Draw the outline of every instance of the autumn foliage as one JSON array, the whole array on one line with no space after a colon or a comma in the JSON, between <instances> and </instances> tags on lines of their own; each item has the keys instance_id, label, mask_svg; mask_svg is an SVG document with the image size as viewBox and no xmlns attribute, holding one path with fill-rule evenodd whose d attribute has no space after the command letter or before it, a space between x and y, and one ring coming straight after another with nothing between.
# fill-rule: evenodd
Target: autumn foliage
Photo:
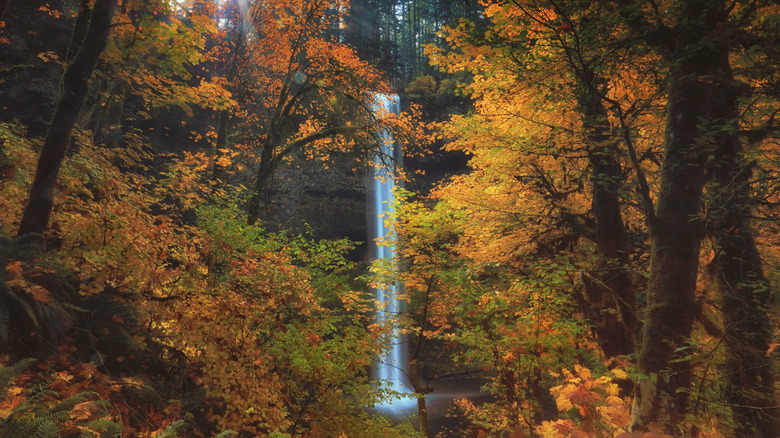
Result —
<instances>
[{"instance_id":1,"label":"autumn foliage","mask_svg":"<svg viewBox=\"0 0 780 438\"><path fill-rule=\"evenodd\" d=\"M266 231L260 223L251 226L239 200L245 199L263 159L263 145L272 140L274 167L282 166L281 157L328 159L329 153L368 150L378 124L412 135L406 118L375 114L367 90L387 90L376 73L326 33L330 26L324 15L343 6L322 2L279 3L253 13L240 60L242 69L229 81L215 67L227 54L231 22L215 4L201 2L182 8L169 2L121 2L114 16L113 29L57 179L56 202L43 240L14 236L35 171L40 141L27 135L23 125L13 122L0 125L4 170L2 189L3 276L0 318L3 357L10 396L3 399L3 433L14 435L25 429L43 436L214 436L219 431L237 431L242 436L371 436L404 435L383 418L365 412L378 400L375 384L369 381L366 369L383 347L375 341L384 328L368 329L367 315L373 303L364 294L353 263L344 258L354 245L346 240L322 241L298 234ZM241 131L215 155L216 135L187 124L194 118L225 111L234 118L229 130ZM169 154L151 146L157 128L162 136L205 146ZM236 171L228 186L212 179L215 164ZM154 119L178 115L180 120L162 127ZM50 411L56 414L42 423L33 417ZM26 356L39 356L37 364L16 361ZM360 113L365 120L335 118ZM62 62L53 53L45 61Z\"/></svg>"},{"instance_id":2,"label":"autumn foliage","mask_svg":"<svg viewBox=\"0 0 780 438\"><path fill-rule=\"evenodd\" d=\"M472 437L553 438L771 437L778 434L777 295L780 260L777 220L778 6L769 2L683 0L655 2L475 1L470 20L452 20L435 33L416 35L425 20L395 28L399 16L433 16L434 0L378 5L390 13L379 32L385 40L394 30L417 52L424 40L430 64L410 81L401 65L393 78L357 54L370 44L348 44L355 11L346 0L187 0L59 1L0 2L0 192L0 436L71 437L428 437L426 399L443 375L479 380L482 399L458 398L449 407ZM339 237L323 239L306 229L285 187L321 196L319 208L337 208L334 197L363 198L344 182L368 177L370 166L396 167L398 179L419 191L396 187L392 211L384 217L393 233L375 244L397 247L392 258L368 263L361 243ZM405 370L418 405L419 431L408 421L392 421L371 408L400 396L371 378L371 366L396 341L409 345ZM463 156L468 164L430 185L405 172L380 147L389 135L401 144L412 166ZM107 45L86 69L78 61L91 25L98 27L97 5L110 8ZM391 285L404 305L383 324L373 321L376 303L370 290ZM55 165L44 176L56 185L35 191L48 207L24 212L45 161ZM67 123L57 126L58 153L43 149L53 129L35 111L47 115L56 109ZM404 112L394 114L379 108L380 95L404 89ZM336 188L316 186L321 175L331 175Z\"/></svg>"},{"instance_id":3,"label":"autumn foliage","mask_svg":"<svg viewBox=\"0 0 780 438\"><path fill-rule=\"evenodd\" d=\"M477 406L464 401L459 408L486 433L510 436L758 436L774 434L777 384L771 339L777 335L777 320L766 300L776 282L760 268L775 265L776 252L762 241L772 235L754 231L773 222L762 214L761 177L750 179L751 171L772 179L758 163L777 146L768 136L753 142L736 138L739 129L774 123L774 114L763 105L778 98L750 79L757 57L748 62L736 34L757 36L751 49L761 53L762 23L777 12L772 5L761 5L749 26L735 18L746 4L732 3L729 8L694 2L670 2L659 9L641 2L605 7L603 3L485 1L484 22L461 22L444 28L441 43L427 48L431 61L446 76L466 78L459 87L474 100L473 112L453 115L439 130L445 148L469 156L469 171L441 182L428 198L407 197L397 210L402 269L395 277L406 284L412 309L427 309L411 313L405 323L431 346L443 341L456 359L491 371L488 388L496 401ZM717 231L729 208L741 209L739 230ZM746 360L767 373L753 379L736 363ZM617 365L629 369L619 386L607 386ZM700 72L710 49L717 52L722 64ZM732 19L727 26L702 19L701 11ZM549 378L562 370L573 370L562 386ZM738 334L749 320L759 325L747 339ZM749 392L756 404L745 410L737 399ZM417 93L426 82L421 75L408 89ZM714 181L714 168L733 173ZM712 201L723 190L732 198ZM722 33L732 31L735 40L725 40ZM737 302L742 321L733 320ZM752 291L746 299L738 284Z\"/></svg>"}]
</instances>

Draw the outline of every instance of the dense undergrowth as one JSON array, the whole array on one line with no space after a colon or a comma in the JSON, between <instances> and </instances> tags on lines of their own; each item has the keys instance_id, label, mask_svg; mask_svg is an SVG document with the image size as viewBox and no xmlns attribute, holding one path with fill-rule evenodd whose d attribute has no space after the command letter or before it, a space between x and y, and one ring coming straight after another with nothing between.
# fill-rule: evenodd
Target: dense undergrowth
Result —
<instances>
[{"instance_id":1,"label":"dense undergrowth","mask_svg":"<svg viewBox=\"0 0 780 438\"><path fill-rule=\"evenodd\" d=\"M373 303L363 293L356 266L343 257L352 245L349 241L316 241L305 236L266 232L260 224L249 226L237 203L241 193L215 188L205 180L208 162L200 155L156 160L139 138L122 148L94 147L86 133L78 133L61 173L57 204L45 242L37 238L13 239L35 164L37 141L27 139L22 125L2 124L0 134L14 174L2 181L3 274L0 295L0 337L5 351L13 353L2 358L4 391L0 436L123 436L127 437L208 436L235 431L240 436L411 436L415 433L365 409L390 395L377 390L366 374L371 360L382 348L376 340L386 335L366 318Z\"/></svg>"}]
</instances>

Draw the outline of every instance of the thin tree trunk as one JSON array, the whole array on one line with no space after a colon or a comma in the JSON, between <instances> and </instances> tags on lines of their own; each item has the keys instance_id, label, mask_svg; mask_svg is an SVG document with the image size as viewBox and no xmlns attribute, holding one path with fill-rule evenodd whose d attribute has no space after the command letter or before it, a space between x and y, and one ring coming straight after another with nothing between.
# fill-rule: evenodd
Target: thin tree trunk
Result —
<instances>
[{"instance_id":1,"label":"thin tree trunk","mask_svg":"<svg viewBox=\"0 0 780 438\"><path fill-rule=\"evenodd\" d=\"M274 148L275 140L270 139L264 143L261 154L259 167L247 208L248 218L248 222L250 225L255 223L261 215L263 207L267 204L267 183L271 176L275 168L276 157L274 155Z\"/></svg>"},{"instance_id":2,"label":"thin tree trunk","mask_svg":"<svg viewBox=\"0 0 780 438\"><path fill-rule=\"evenodd\" d=\"M103 79L97 79L93 81L93 87L96 91L93 99L87 99L85 102L86 109L83 108L78 123L79 127L92 131L94 133L96 128L99 124L102 117L105 105L100 103L106 103L114 81L110 81Z\"/></svg>"},{"instance_id":3,"label":"thin tree trunk","mask_svg":"<svg viewBox=\"0 0 780 438\"><path fill-rule=\"evenodd\" d=\"M212 181L223 182L226 174L226 168L222 165L223 158L227 149L227 142L229 127L232 117L230 109L223 109L219 111L217 125L217 138L215 144L213 169L211 179Z\"/></svg>"},{"instance_id":4,"label":"thin tree trunk","mask_svg":"<svg viewBox=\"0 0 780 438\"><path fill-rule=\"evenodd\" d=\"M42 234L47 228L53 205L55 183L71 137L73 128L76 122L87 95L89 81L96 66L100 55L106 44L111 25L111 21L117 0L96 0L87 32L80 49L64 73L60 98L46 135L27 203L20 224L18 235L33 233Z\"/></svg>"},{"instance_id":5,"label":"thin tree trunk","mask_svg":"<svg viewBox=\"0 0 780 438\"><path fill-rule=\"evenodd\" d=\"M73 60L82 44L87 31L90 17L89 0L81 0L78 13L74 27L74 28L67 52L65 62L68 63Z\"/></svg>"},{"instance_id":6,"label":"thin tree trunk","mask_svg":"<svg viewBox=\"0 0 780 438\"><path fill-rule=\"evenodd\" d=\"M651 222L650 231L652 246L648 287L646 320L643 327L638 369L642 376L636 383L632 415L633 430L646 430L651 423L661 423L668 433L681 434L688 403L688 391L692 375L690 362L680 350L690 337L696 313L695 297L700 245L704 230L701 219L702 191L705 180L704 164L715 148L707 134L707 123L711 120L715 94L712 79L717 75L722 48L718 43L717 23L724 19L725 1L689 0L683 2L674 38L665 141L665 158L661 170L661 180L655 215Z\"/></svg>"},{"instance_id":7,"label":"thin tree trunk","mask_svg":"<svg viewBox=\"0 0 780 438\"><path fill-rule=\"evenodd\" d=\"M226 174L226 168L221 163L226 154L225 153L228 147L228 139L232 115L230 107L219 111L217 126L217 138L215 143L214 158L212 177L212 181L223 181ZM228 89L231 93L235 92L235 83L238 76L239 63L243 49L244 35L244 18L241 14L240 8L236 8L237 18L236 16L237 29L233 35L235 42L227 69L226 81Z\"/></svg>"},{"instance_id":8,"label":"thin tree trunk","mask_svg":"<svg viewBox=\"0 0 780 438\"><path fill-rule=\"evenodd\" d=\"M93 140L95 144L105 144L109 146L116 146L121 138L122 134L122 120L124 113L124 106L129 90L129 84L123 79L117 78L113 83L108 95L106 103L102 107L101 113L96 125L93 130Z\"/></svg>"},{"instance_id":9,"label":"thin tree trunk","mask_svg":"<svg viewBox=\"0 0 780 438\"><path fill-rule=\"evenodd\" d=\"M217 137L215 145L213 171L211 181L223 181L226 174L226 168L221 163L228 147L228 140L229 132L232 116L232 112L229 107L220 111L218 116ZM240 53L242 46L243 35L236 35L237 40L235 45L233 51L228 69L226 81L231 92L235 91L233 86L237 76Z\"/></svg>"},{"instance_id":10,"label":"thin tree trunk","mask_svg":"<svg viewBox=\"0 0 780 438\"><path fill-rule=\"evenodd\" d=\"M430 298L436 279L433 275L427 282L423 304L420 317L420 324L415 349L408 362L411 383L417 397L418 411L418 415L420 426L420 433L426 438L429 436L428 425L428 418L426 401L424 395L430 392L429 388L423 386L419 378L418 362L425 336L425 328L427 324Z\"/></svg>"}]
</instances>

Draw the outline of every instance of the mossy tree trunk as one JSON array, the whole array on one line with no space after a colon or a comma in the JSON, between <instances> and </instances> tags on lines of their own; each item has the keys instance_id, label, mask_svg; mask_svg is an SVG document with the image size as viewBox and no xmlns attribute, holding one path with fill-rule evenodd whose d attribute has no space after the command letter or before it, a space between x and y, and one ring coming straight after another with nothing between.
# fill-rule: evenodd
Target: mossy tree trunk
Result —
<instances>
[{"instance_id":1,"label":"mossy tree trunk","mask_svg":"<svg viewBox=\"0 0 780 438\"><path fill-rule=\"evenodd\" d=\"M628 268L630 248L620 208L620 188L622 184L622 171L618 158L619 141L611 133L607 112L602 96L606 90L603 79L597 77L589 66L577 68L579 84L576 95L583 120L583 126L588 143L588 156L592 189L592 210L595 220L594 240L598 249L599 264L589 274L586 284L586 297L590 322L596 333L597 340L605 356L609 358L635 353L635 336L639 327L639 321L636 315L636 303L633 286Z\"/></svg>"},{"instance_id":2,"label":"mossy tree trunk","mask_svg":"<svg viewBox=\"0 0 780 438\"><path fill-rule=\"evenodd\" d=\"M713 110L716 116L712 131L717 137L718 148L712 164L712 186L708 191L708 216L713 224L712 231L717 250L712 265L721 297L721 312L723 320L726 357L725 366L727 384L725 397L732 410L735 438L770 437L780 436L780 410L775 389L775 377L772 355L767 354L773 337L771 311L773 292L764 272L751 225L754 201L751 185L752 165L748 162L737 134L739 113L738 90L743 88L733 80L728 56L725 52L720 59L722 77L716 78L719 85L719 96Z\"/></svg>"},{"instance_id":3,"label":"mossy tree trunk","mask_svg":"<svg viewBox=\"0 0 780 438\"><path fill-rule=\"evenodd\" d=\"M726 356L725 369L727 380L726 399L732 411L735 438L770 437L780 436L778 399L775 390L775 375L773 367L773 355L767 354L773 334L770 312L772 292L763 271L761 261L747 216L742 216L731 211L719 223L715 240L717 254L713 264L716 272L718 289L721 295L721 306L725 335ZM738 195L733 198L738 202L747 200Z\"/></svg>"},{"instance_id":4,"label":"mossy tree trunk","mask_svg":"<svg viewBox=\"0 0 780 438\"><path fill-rule=\"evenodd\" d=\"M700 245L704 232L702 214L702 193L705 181L705 163L716 148L709 131L717 98L717 86L712 80L719 75L720 58L729 52L718 29L726 17L724 0L689 0L681 2L676 28L672 30L668 58L671 62L665 140L665 157L661 170L661 179L655 214L651 221L650 230L652 248L648 286L646 318L643 327L638 369L642 376L636 383L632 417L634 430L646 430L651 423L660 423L669 433L680 434L688 403L692 372L690 362L681 351L689 340L697 311L695 297Z\"/></svg>"}]
</instances>

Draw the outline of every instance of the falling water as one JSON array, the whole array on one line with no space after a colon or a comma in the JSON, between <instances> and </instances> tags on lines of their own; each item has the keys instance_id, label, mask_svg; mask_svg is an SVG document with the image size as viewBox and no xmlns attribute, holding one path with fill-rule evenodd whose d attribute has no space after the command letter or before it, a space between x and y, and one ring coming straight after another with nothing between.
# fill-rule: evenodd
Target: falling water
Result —
<instances>
[{"instance_id":1,"label":"falling water","mask_svg":"<svg viewBox=\"0 0 780 438\"><path fill-rule=\"evenodd\" d=\"M396 248L391 239L387 239L390 232L386 219L394 216L393 212L395 179L393 166L400 162L400 149L395 143L390 133L382 131L380 145L381 153L377 156L371 181L373 185L373 203L369 203L369 220L372 221L370 241L382 241L376 245L375 259L393 263ZM405 345L398 325L393 326L389 351L378 359L375 369L375 377L398 393L412 393L406 373L407 359L405 353ZM379 303L376 316L376 323L382 326L392 323L400 310L400 304L397 298L397 285L391 284L385 288L376 290L376 298ZM404 398L377 407L386 412L397 415L416 406L416 401L410 398ZM380 94L376 96L381 111L398 114L400 107L398 95L384 95Z\"/></svg>"}]
</instances>

